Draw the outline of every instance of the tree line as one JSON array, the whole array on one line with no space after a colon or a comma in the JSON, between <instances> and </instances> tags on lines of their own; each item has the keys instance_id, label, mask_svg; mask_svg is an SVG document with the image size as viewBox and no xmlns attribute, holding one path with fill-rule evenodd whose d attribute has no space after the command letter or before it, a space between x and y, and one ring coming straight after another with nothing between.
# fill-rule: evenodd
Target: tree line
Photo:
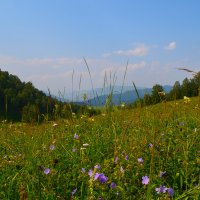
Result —
<instances>
[{"instance_id":1,"label":"tree line","mask_svg":"<svg viewBox=\"0 0 200 200\"><path fill-rule=\"evenodd\" d=\"M185 78L182 83L181 85L179 81L176 81L173 86L171 91L168 93L166 95L162 86L158 84L154 85L152 89L152 93L150 94L145 94L143 99L139 100L142 105L151 105L159 103L163 101L171 101L181 99L183 99L184 96L191 97L198 96L200 93L200 72L196 73L195 73L193 77L191 79Z\"/></svg>"},{"instance_id":2,"label":"tree line","mask_svg":"<svg viewBox=\"0 0 200 200\"><path fill-rule=\"evenodd\" d=\"M79 105L60 101L56 98L53 98L51 94L47 95L43 92L35 88L31 82L22 82L17 76L10 74L6 71L0 71L0 119L2 120L23 121L30 122L48 120L54 120L58 118L67 118L72 117L73 113L78 114L84 114L86 113L90 115L96 114L97 111L85 105Z\"/></svg>"}]
</instances>

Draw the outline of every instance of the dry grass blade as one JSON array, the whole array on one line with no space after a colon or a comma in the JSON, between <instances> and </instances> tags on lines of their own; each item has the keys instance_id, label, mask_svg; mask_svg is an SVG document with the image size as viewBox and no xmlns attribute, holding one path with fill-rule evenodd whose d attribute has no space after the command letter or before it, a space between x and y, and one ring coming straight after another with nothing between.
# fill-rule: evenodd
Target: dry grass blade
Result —
<instances>
[{"instance_id":1,"label":"dry grass blade","mask_svg":"<svg viewBox=\"0 0 200 200\"><path fill-rule=\"evenodd\" d=\"M93 83L90 71L89 66L84 56L83 58L85 63L89 74L92 88L93 96L94 94L94 100L95 98L95 94L94 90ZM95 101L96 101L96 100L95 99Z\"/></svg>"},{"instance_id":2,"label":"dry grass blade","mask_svg":"<svg viewBox=\"0 0 200 200\"><path fill-rule=\"evenodd\" d=\"M178 68L176 69L186 71L190 73L196 74L198 73L191 70L184 68Z\"/></svg>"}]
</instances>

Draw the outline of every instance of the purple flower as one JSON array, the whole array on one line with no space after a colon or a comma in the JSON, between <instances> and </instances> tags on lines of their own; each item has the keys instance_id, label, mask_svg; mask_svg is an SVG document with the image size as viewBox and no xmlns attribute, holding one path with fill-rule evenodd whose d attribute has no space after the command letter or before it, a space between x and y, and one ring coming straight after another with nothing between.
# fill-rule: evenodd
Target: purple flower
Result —
<instances>
[{"instance_id":1,"label":"purple flower","mask_svg":"<svg viewBox=\"0 0 200 200\"><path fill-rule=\"evenodd\" d=\"M172 188L168 188L168 193L171 198L174 194L174 190Z\"/></svg>"},{"instance_id":2,"label":"purple flower","mask_svg":"<svg viewBox=\"0 0 200 200\"><path fill-rule=\"evenodd\" d=\"M94 177L94 181L95 181L99 178L100 174L99 173L95 173Z\"/></svg>"},{"instance_id":3,"label":"purple flower","mask_svg":"<svg viewBox=\"0 0 200 200\"><path fill-rule=\"evenodd\" d=\"M110 185L110 188L115 189L116 187L116 185L113 181Z\"/></svg>"},{"instance_id":4,"label":"purple flower","mask_svg":"<svg viewBox=\"0 0 200 200\"><path fill-rule=\"evenodd\" d=\"M127 161L129 158L129 156L127 154L125 158Z\"/></svg>"},{"instance_id":5,"label":"purple flower","mask_svg":"<svg viewBox=\"0 0 200 200\"><path fill-rule=\"evenodd\" d=\"M153 146L152 142L151 144L150 142L148 146L150 147L148 148L150 148L154 147Z\"/></svg>"},{"instance_id":6,"label":"purple flower","mask_svg":"<svg viewBox=\"0 0 200 200\"><path fill-rule=\"evenodd\" d=\"M117 164L118 160L118 157L115 157L114 163Z\"/></svg>"},{"instance_id":7,"label":"purple flower","mask_svg":"<svg viewBox=\"0 0 200 200\"><path fill-rule=\"evenodd\" d=\"M100 170L100 166L98 164L94 166L94 168Z\"/></svg>"},{"instance_id":8,"label":"purple flower","mask_svg":"<svg viewBox=\"0 0 200 200\"><path fill-rule=\"evenodd\" d=\"M163 171L161 171L159 176L160 178L164 176L166 173L166 171L161 172Z\"/></svg>"},{"instance_id":9,"label":"purple flower","mask_svg":"<svg viewBox=\"0 0 200 200\"><path fill-rule=\"evenodd\" d=\"M44 172L46 175L50 173L50 169L48 168L47 167L44 171Z\"/></svg>"},{"instance_id":10,"label":"purple flower","mask_svg":"<svg viewBox=\"0 0 200 200\"><path fill-rule=\"evenodd\" d=\"M77 191L77 188L76 188L72 191L71 195L72 193L72 197Z\"/></svg>"},{"instance_id":11,"label":"purple flower","mask_svg":"<svg viewBox=\"0 0 200 200\"><path fill-rule=\"evenodd\" d=\"M56 145L51 145L50 148L50 150L54 150L55 146Z\"/></svg>"},{"instance_id":12,"label":"purple flower","mask_svg":"<svg viewBox=\"0 0 200 200\"><path fill-rule=\"evenodd\" d=\"M138 158L138 162L141 164L143 164L143 162L144 162L142 158L140 158L142 157Z\"/></svg>"},{"instance_id":13,"label":"purple flower","mask_svg":"<svg viewBox=\"0 0 200 200\"><path fill-rule=\"evenodd\" d=\"M79 137L75 132L74 137L74 139L79 139Z\"/></svg>"},{"instance_id":14,"label":"purple flower","mask_svg":"<svg viewBox=\"0 0 200 200\"><path fill-rule=\"evenodd\" d=\"M91 178L93 174L93 170L90 169L88 173L88 174Z\"/></svg>"},{"instance_id":15,"label":"purple flower","mask_svg":"<svg viewBox=\"0 0 200 200\"><path fill-rule=\"evenodd\" d=\"M103 173L98 175L100 176L98 177L99 181L103 184L103 183L107 182L108 179Z\"/></svg>"},{"instance_id":16,"label":"purple flower","mask_svg":"<svg viewBox=\"0 0 200 200\"><path fill-rule=\"evenodd\" d=\"M84 173L86 172L85 168L82 168L81 172Z\"/></svg>"},{"instance_id":17,"label":"purple flower","mask_svg":"<svg viewBox=\"0 0 200 200\"><path fill-rule=\"evenodd\" d=\"M157 194L162 193L166 193L166 192L168 188L167 188L164 186L160 185L160 187L155 189L157 193Z\"/></svg>"},{"instance_id":18,"label":"purple flower","mask_svg":"<svg viewBox=\"0 0 200 200\"><path fill-rule=\"evenodd\" d=\"M142 184L147 185L149 183L149 179L148 176L143 176L142 179Z\"/></svg>"}]
</instances>

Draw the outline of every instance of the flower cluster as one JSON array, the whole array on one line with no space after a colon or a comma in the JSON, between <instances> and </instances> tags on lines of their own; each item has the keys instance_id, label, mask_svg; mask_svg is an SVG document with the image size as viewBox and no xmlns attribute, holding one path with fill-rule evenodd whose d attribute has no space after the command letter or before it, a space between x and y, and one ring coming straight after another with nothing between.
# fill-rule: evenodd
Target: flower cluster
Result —
<instances>
[{"instance_id":1,"label":"flower cluster","mask_svg":"<svg viewBox=\"0 0 200 200\"><path fill-rule=\"evenodd\" d=\"M174 194L174 190L172 188L168 188L164 186L160 185L161 186L157 188L154 190L158 193L156 194L164 193L168 192L168 193L171 198Z\"/></svg>"}]
</instances>

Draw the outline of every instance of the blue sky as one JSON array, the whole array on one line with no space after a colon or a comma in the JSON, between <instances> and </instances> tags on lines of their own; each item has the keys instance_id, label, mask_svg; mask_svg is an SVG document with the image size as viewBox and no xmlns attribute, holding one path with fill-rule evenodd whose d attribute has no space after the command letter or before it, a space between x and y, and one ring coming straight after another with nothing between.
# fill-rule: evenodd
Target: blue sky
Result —
<instances>
[{"instance_id":1,"label":"blue sky","mask_svg":"<svg viewBox=\"0 0 200 200\"><path fill-rule=\"evenodd\" d=\"M0 5L0 69L15 74L24 81L31 81L38 89L47 90L47 86L55 94L64 89L71 91L72 87L72 74L74 70L74 90L79 87L80 76L82 76L81 89L91 89L90 81L86 66L83 59L83 55L86 59L91 71L94 87L102 87L105 73L106 72L108 76L116 74L117 80L117 85L122 85L125 68L128 60L128 68L125 85L131 85L133 80L139 86L150 87L157 83L164 85L167 84L173 84L177 80L181 81L186 77L191 77L188 73L175 69L178 67L188 68L196 71L200 71L200 28L199 24L200 20L200 13L199 15L200 4L200 0L167 0L169 1L149 0L75 0L71 1L67 0L1 0Z\"/></svg>"}]
</instances>

